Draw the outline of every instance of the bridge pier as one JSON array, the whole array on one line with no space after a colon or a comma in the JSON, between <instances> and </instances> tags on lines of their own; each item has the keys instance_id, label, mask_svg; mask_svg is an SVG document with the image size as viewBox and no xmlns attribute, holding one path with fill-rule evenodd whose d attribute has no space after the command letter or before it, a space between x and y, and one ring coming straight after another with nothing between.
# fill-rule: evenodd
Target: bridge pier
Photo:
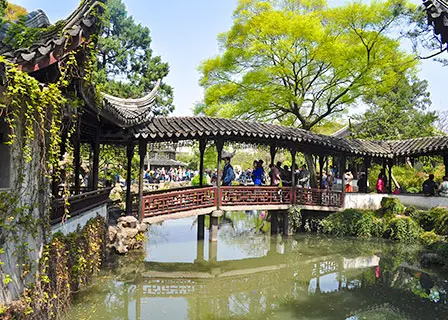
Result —
<instances>
[{"instance_id":1,"label":"bridge pier","mask_svg":"<svg viewBox=\"0 0 448 320\"><path fill-rule=\"evenodd\" d=\"M271 229L271 235L275 235L279 233L278 213L278 211L274 210L270 210L272 211L269 211L270 215Z\"/></svg>"},{"instance_id":2,"label":"bridge pier","mask_svg":"<svg viewBox=\"0 0 448 320\"><path fill-rule=\"evenodd\" d=\"M223 216L223 211L221 210L216 210L212 212L210 216L210 224L209 241L212 242L217 242L218 240L218 221L219 217Z\"/></svg>"},{"instance_id":3,"label":"bridge pier","mask_svg":"<svg viewBox=\"0 0 448 320\"><path fill-rule=\"evenodd\" d=\"M205 215L200 215L198 216L197 231L197 240L204 240L205 224Z\"/></svg>"}]
</instances>

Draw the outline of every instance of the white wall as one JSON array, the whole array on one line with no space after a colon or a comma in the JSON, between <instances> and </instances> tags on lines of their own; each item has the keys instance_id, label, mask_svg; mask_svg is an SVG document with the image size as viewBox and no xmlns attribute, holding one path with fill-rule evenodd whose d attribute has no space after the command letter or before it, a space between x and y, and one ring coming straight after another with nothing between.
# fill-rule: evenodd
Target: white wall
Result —
<instances>
[{"instance_id":1,"label":"white wall","mask_svg":"<svg viewBox=\"0 0 448 320\"><path fill-rule=\"evenodd\" d=\"M78 224L82 228L91 219L97 216L97 215L101 216L105 218L107 217L107 204L103 204L99 206L89 210L76 216L71 218L63 224L59 223L53 226L52 227L52 234L59 232L59 231L66 235L71 232L77 231Z\"/></svg>"},{"instance_id":2,"label":"white wall","mask_svg":"<svg viewBox=\"0 0 448 320\"><path fill-rule=\"evenodd\" d=\"M375 210L380 208L382 206L380 204L383 197L391 197L398 198L402 204L407 207L412 206L422 209L430 209L437 206L448 207L448 197L438 197L434 196L432 197L420 195L395 195L377 194L373 193L369 194L345 193L344 209L352 208L357 209L366 209Z\"/></svg>"}]
</instances>

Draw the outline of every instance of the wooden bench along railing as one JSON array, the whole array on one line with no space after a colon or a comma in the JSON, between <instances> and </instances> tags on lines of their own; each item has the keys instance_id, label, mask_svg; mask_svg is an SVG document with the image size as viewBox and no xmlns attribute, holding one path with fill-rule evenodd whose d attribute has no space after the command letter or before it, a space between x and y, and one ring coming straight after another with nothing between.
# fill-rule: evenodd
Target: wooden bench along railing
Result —
<instances>
[{"instance_id":1,"label":"wooden bench along railing","mask_svg":"<svg viewBox=\"0 0 448 320\"><path fill-rule=\"evenodd\" d=\"M68 198L68 213L69 217L73 217L80 214L109 201L109 195L112 188L107 188L84 193L74 196ZM65 213L65 199L55 199L52 204L52 208L50 216L50 224L53 225L62 221L64 217Z\"/></svg>"},{"instance_id":2,"label":"wooden bench along railing","mask_svg":"<svg viewBox=\"0 0 448 320\"><path fill-rule=\"evenodd\" d=\"M264 206L268 205L276 206L296 204L306 206L312 206L338 208L342 208L344 198L341 192L316 189L310 189L296 188L293 194L293 187L281 187L263 186L259 187L235 186L221 187L218 195L217 187L192 187L172 190L172 189L154 191L147 194L143 197L143 203L141 217L144 218L161 215L165 215L199 209L208 208L219 206L227 207L232 206Z\"/></svg>"}]
</instances>

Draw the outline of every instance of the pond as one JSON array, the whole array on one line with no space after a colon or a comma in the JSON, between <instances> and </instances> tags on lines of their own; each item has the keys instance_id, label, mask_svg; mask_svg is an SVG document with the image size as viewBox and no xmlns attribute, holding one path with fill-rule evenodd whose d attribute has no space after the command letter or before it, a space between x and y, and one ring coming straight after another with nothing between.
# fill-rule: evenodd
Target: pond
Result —
<instances>
[{"instance_id":1,"label":"pond","mask_svg":"<svg viewBox=\"0 0 448 320\"><path fill-rule=\"evenodd\" d=\"M104 272L89 289L77 295L72 309L66 320L85 319L286 319L446 319L448 314L447 295L448 287L447 274L423 269L418 264L419 247L379 240L342 239L320 235L272 236L259 230L268 228L260 217L263 212L229 212L220 222L218 243L209 243L207 231L204 241L197 241L197 218L168 221L150 228L145 252L140 255L121 257L119 267Z\"/></svg>"}]
</instances>

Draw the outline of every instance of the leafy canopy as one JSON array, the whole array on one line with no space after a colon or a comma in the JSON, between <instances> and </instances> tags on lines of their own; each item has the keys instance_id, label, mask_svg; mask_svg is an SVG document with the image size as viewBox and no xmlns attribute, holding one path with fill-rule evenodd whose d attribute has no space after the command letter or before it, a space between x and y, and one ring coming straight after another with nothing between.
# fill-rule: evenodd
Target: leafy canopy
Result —
<instances>
[{"instance_id":1,"label":"leafy canopy","mask_svg":"<svg viewBox=\"0 0 448 320\"><path fill-rule=\"evenodd\" d=\"M426 80L419 80L415 77L409 78L403 77L388 91L384 93L379 93L374 91L364 99L369 106L368 110L363 114L355 117L356 124L352 127L352 131L357 138L361 138L378 140L414 138L434 135L438 132L435 127L435 122L437 119L437 114L428 110L431 104L429 92L427 90L428 84Z\"/></svg>"},{"instance_id":2,"label":"leafy canopy","mask_svg":"<svg viewBox=\"0 0 448 320\"><path fill-rule=\"evenodd\" d=\"M204 101L196 106L195 113L215 116L276 121L289 125L296 125L309 130L324 120L340 114L373 88L387 92L402 75L415 67L417 60L399 48L399 40L391 35L394 27L401 23L403 15L414 8L403 0L390 0L365 4L354 2L341 7L329 8L325 1L313 0L302 1L292 0L240 0L234 14L234 23L230 31L220 35L218 39L222 51L220 55L206 60L199 66L202 77L200 83L205 89Z\"/></svg>"},{"instance_id":3,"label":"leafy canopy","mask_svg":"<svg viewBox=\"0 0 448 320\"><path fill-rule=\"evenodd\" d=\"M158 79L162 79L166 77L169 71L168 63L162 62L161 56L154 56L150 47L152 39L148 28L137 23L128 14L125 6L121 0L107 0L103 32L98 44L98 82L103 92L126 98L139 98L153 89ZM173 89L162 81L157 98L157 105L159 109L154 111L164 114L173 111Z\"/></svg>"}]
</instances>

